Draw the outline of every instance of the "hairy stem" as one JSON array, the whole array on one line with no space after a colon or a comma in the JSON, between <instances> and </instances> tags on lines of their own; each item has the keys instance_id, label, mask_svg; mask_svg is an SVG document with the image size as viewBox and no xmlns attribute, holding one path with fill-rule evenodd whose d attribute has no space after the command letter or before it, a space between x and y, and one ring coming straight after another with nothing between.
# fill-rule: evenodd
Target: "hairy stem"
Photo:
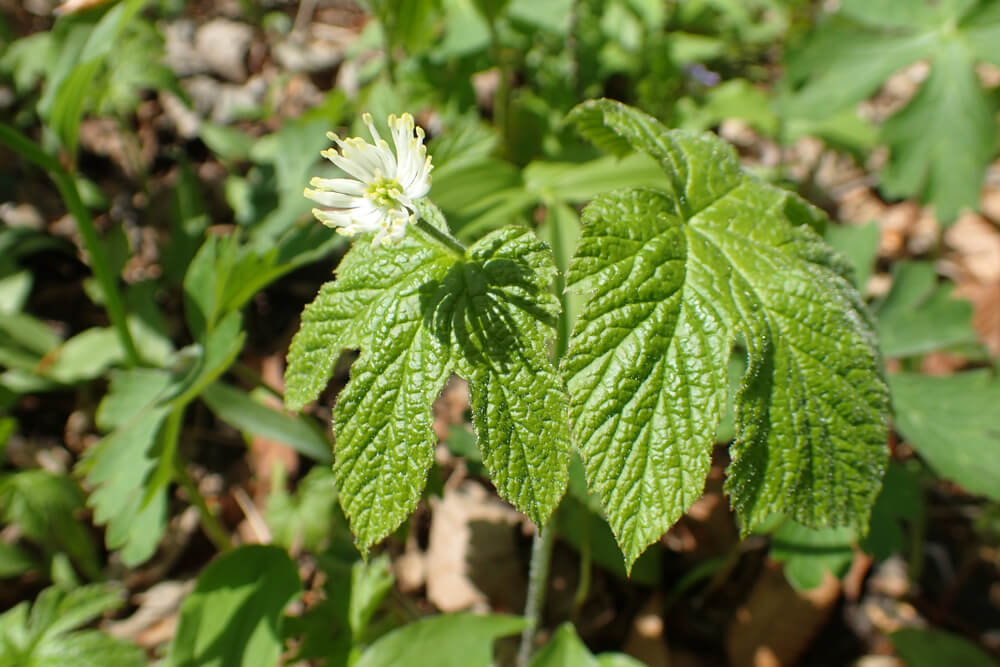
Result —
<instances>
[{"instance_id":1,"label":"hairy stem","mask_svg":"<svg viewBox=\"0 0 1000 667\"><path fill-rule=\"evenodd\" d=\"M526 667L532 657L537 630L540 623L544 606L555 533L554 514L545 526L539 527L533 539L531 557L525 614L530 624L522 631L517 663L519 667Z\"/></svg>"},{"instance_id":2,"label":"hairy stem","mask_svg":"<svg viewBox=\"0 0 1000 667\"><path fill-rule=\"evenodd\" d=\"M522 631L518 656L518 667L526 667L533 653L536 636L544 606L556 528L556 520L557 509L544 527L539 527L533 539L529 571L529 576L525 615L529 622L528 626ZM568 318L565 274L569 267L559 265L555 288L561 306L554 350L554 361L557 365L568 349L568 341L572 324ZM553 229L551 240L553 255L558 265L561 258L565 257L564 248L567 241L558 230L558 226L550 219ZM586 568L588 575L587 585L583 586L583 597L589 587L589 538L586 561L581 567ZM553 215L554 202L548 202L549 216ZM583 604L581 599L577 604Z\"/></svg>"},{"instance_id":3,"label":"hairy stem","mask_svg":"<svg viewBox=\"0 0 1000 667\"><path fill-rule=\"evenodd\" d=\"M428 222L422 214L412 226L412 227L424 241L444 250L460 259L465 259L466 247L447 232ZM441 215L439 211L437 215Z\"/></svg>"}]
</instances>

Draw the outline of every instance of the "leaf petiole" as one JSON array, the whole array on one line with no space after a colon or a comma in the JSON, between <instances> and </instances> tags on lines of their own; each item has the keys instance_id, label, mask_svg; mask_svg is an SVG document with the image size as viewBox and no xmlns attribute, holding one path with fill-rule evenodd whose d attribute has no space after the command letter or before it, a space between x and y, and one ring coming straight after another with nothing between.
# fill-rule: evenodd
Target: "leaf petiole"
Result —
<instances>
[{"instance_id":1,"label":"leaf petiole","mask_svg":"<svg viewBox=\"0 0 1000 667\"><path fill-rule=\"evenodd\" d=\"M411 226L425 242L442 249L460 259L466 258L466 247L447 232L434 226L422 216Z\"/></svg>"}]
</instances>

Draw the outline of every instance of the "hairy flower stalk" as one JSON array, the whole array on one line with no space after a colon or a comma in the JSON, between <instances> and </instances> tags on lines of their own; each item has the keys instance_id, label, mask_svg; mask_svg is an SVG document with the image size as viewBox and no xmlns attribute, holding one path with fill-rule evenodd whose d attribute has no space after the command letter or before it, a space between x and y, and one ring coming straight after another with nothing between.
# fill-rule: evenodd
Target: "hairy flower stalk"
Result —
<instances>
[{"instance_id":1,"label":"hairy flower stalk","mask_svg":"<svg viewBox=\"0 0 1000 667\"><path fill-rule=\"evenodd\" d=\"M388 121L395 150L381 137L370 114L365 113L362 117L371 135L374 145L358 137L342 139L332 132L327 134L340 150L329 148L321 154L353 178L312 178L303 195L328 208L313 208L313 214L319 221L346 236L373 233L372 245L391 245L402 239L408 226L416 221L415 203L430 191L430 173L433 166L423 143L425 135L423 129L415 126L413 117L407 112L398 117L390 114Z\"/></svg>"}]
</instances>

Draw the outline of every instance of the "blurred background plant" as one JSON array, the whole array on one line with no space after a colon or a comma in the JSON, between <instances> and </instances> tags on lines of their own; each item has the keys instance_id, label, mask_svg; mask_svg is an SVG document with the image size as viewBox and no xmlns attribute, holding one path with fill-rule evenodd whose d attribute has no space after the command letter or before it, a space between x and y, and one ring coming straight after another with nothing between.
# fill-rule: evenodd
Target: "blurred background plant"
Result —
<instances>
[{"instance_id":1,"label":"blurred background plant","mask_svg":"<svg viewBox=\"0 0 1000 667\"><path fill-rule=\"evenodd\" d=\"M625 577L612 535L576 464L562 507L544 635L551 638L536 664L629 664L622 651L647 664L773 664L847 664L868 655L897 655L908 664L990 664L1000 652L997 528L1000 496L1000 163L996 161L1000 67L1000 3L984 0L842 2L836 12L808 0L547 0L310 0L287 2L140 0L65 3L0 1L0 518L0 665L51 664L85 653L101 664L141 664L156 656L177 664L400 664L439 664L446 655L466 665L509 659L521 622L528 539L520 517L491 493L469 430L465 385L455 377L436 404L437 457L420 511L366 563L360 560L340 511L330 469L329 406L347 377L344 364L322 402L297 415L280 410L283 358L303 305L337 265L345 241L312 221L301 189L317 169L327 130L361 134L360 111L379 119L408 109L428 131L435 166L432 197L466 243L510 222L529 225L565 252L555 259L564 272L579 229L579 207L602 191L658 183L663 174L648 158L602 158L563 123L566 112L585 98L607 96L636 105L673 127L715 131L736 146L747 170L806 197L832 214L827 239L848 258L876 316L893 394L893 461L868 534L810 530L782 517L742 542L720 491L726 452L720 447L705 496ZM567 328L581 305L557 280ZM743 358L734 354L730 378L738 384ZM716 436L721 445L732 439L731 418Z\"/></svg>"}]
</instances>

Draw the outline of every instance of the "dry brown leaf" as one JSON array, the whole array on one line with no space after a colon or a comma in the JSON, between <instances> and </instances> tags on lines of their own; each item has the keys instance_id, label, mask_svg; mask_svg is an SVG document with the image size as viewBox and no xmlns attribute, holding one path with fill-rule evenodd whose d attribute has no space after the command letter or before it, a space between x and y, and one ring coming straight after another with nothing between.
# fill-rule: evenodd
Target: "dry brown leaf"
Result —
<instances>
[{"instance_id":1,"label":"dry brown leaf","mask_svg":"<svg viewBox=\"0 0 1000 667\"><path fill-rule=\"evenodd\" d=\"M991 354L1000 356L1000 231L983 217L973 214L965 214L946 233L945 240L952 249L946 260L947 269L957 282L955 295L969 300L972 304L974 312L972 324Z\"/></svg>"},{"instance_id":2,"label":"dry brown leaf","mask_svg":"<svg viewBox=\"0 0 1000 667\"><path fill-rule=\"evenodd\" d=\"M828 620L841 593L841 582L828 572L819 588L807 591L795 591L788 583L778 564L771 563L762 573L744 604L737 611L726 635L726 652L733 667L777 667L794 664Z\"/></svg>"},{"instance_id":3,"label":"dry brown leaf","mask_svg":"<svg viewBox=\"0 0 1000 667\"><path fill-rule=\"evenodd\" d=\"M519 554L517 526L523 518L515 510L490 494L478 483L468 480L456 488L446 488L442 500L432 501L432 515L426 561L427 598L444 613L465 610L480 612L499 610L519 613L523 607L525 582Z\"/></svg>"},{"instance_id":4,"label":"dry brown leaf","mask_svg":"<svg viewBox=\"0 0 1000 667\"><path fill-rule=\"evenodd\" d=\"M986 187L983 193L980 207L983 215L991 219L995 222L1000 223L1000 188L990 187Z\"/></svg>"},{"instance_id":5,"label":"dry brown leaf","mask_svg":"<svg viewBox=\"0 0 1000 667\"><path fill-rule=\"evenodd\" d=\"M966 213L945 233L945 241L954 251L952 257L970 278L984 284L1000 282L1000 231L979 214Z\"/></svg>"},{"instance_id":6,"label":"dry brown leaf","mask_svg":"<svg viewBox=\"0 0 1000 667\"><path fill-rule=\"evenodd\" d=\"M888 207L879 218L880 234L879 248L878 250L879 256L891 258L901 258L906 254L908 237L917 226L921 216L921 209L914 201L906 201Z\"/></svg>"},{"instance_id":7,"label":"dry brown leaf","mask_svg":"<svg viewBox=\"0 0 1000 667\"><path fill-rule=\"evenodd\" d=\"M118 621L108 622L103 625L103 629L113 636L131 641L146 649L151 649L169 642L172 638L177 625L179 609L184 599L195 586L194 579L186 581L164 581L156 584L144 592L136 594L133 599L139 605L137 610L128 618Z\"/></svg>"},{"instance_id":8,"label":"dry brown leaf","mask_svg":"<svg viewBox=\"0 0 1000 667\"><path fill-rule=\"evenodd\" d=\"M397 585L400 591L405 594L413 593L423 587L426 582L426 572L427 566L425 554L417 548L415 542L408 541L406 551L400 556L394 560L392 568L396 578Z\"/></svg>"},{"instance_id":9,"label":"dry brown leaf","mask_svg":"<svg viewBox=\"0 0 1000 667\"><path fill-rule=\"evenodd\" d=\"M844 190L840 196L838 203L837 214L838 219L845 222L865 223L875 220L881 220L888 207L878 196L872 188L864 185L859 185Z\"/></svg>"},{"instance_id":10,"label":"dry brown leaf","mask_svg":"<svg viewBox=\"0 0 1000 667\"><path fill-rule=\"evenodd\" d=\"M75 13L85 11L111 2L113 0L67 0L55 8L52 12L57 15Z\"/></svg>"},{"instance_id":11,"label":"dry brown leaf","mask_svg":"<svg viewBox=\"0 0 1000 667\"><path fill-rule=\"evenodd\" d=\"M867 655L859 659L854 663L853 667L905 667L904 663L895 656L875 655Z\"/></svg>"},{"instance_id":12,"label":"dry brown leaf","mask_svg":"<svg viewBox=\"0 0 1000 667\"><path fill-rule=\"evenodd\" d=\"M79 140L80 146L97 155L108 157L128 178L135 178L148 169L151 164L151 156L148 151L144 151L137 135L123 127L115 118L86 118L81 121L79 129Z\"/></svg>"},{"instance_id":13,"label":"dry brown leaf","mask_svg":"<svg viewBox=\"0 0 1000 667\"><path fill-rule=\"evenodd\" d=\"M465 420L465 412L469 406L468 384L465 380L457 376L452 376L446 384L440 395L433 405L434 418L433 427L438 440L446 440L449 433L450 426L463 424Z\"/></svg>"}]
</instances>

